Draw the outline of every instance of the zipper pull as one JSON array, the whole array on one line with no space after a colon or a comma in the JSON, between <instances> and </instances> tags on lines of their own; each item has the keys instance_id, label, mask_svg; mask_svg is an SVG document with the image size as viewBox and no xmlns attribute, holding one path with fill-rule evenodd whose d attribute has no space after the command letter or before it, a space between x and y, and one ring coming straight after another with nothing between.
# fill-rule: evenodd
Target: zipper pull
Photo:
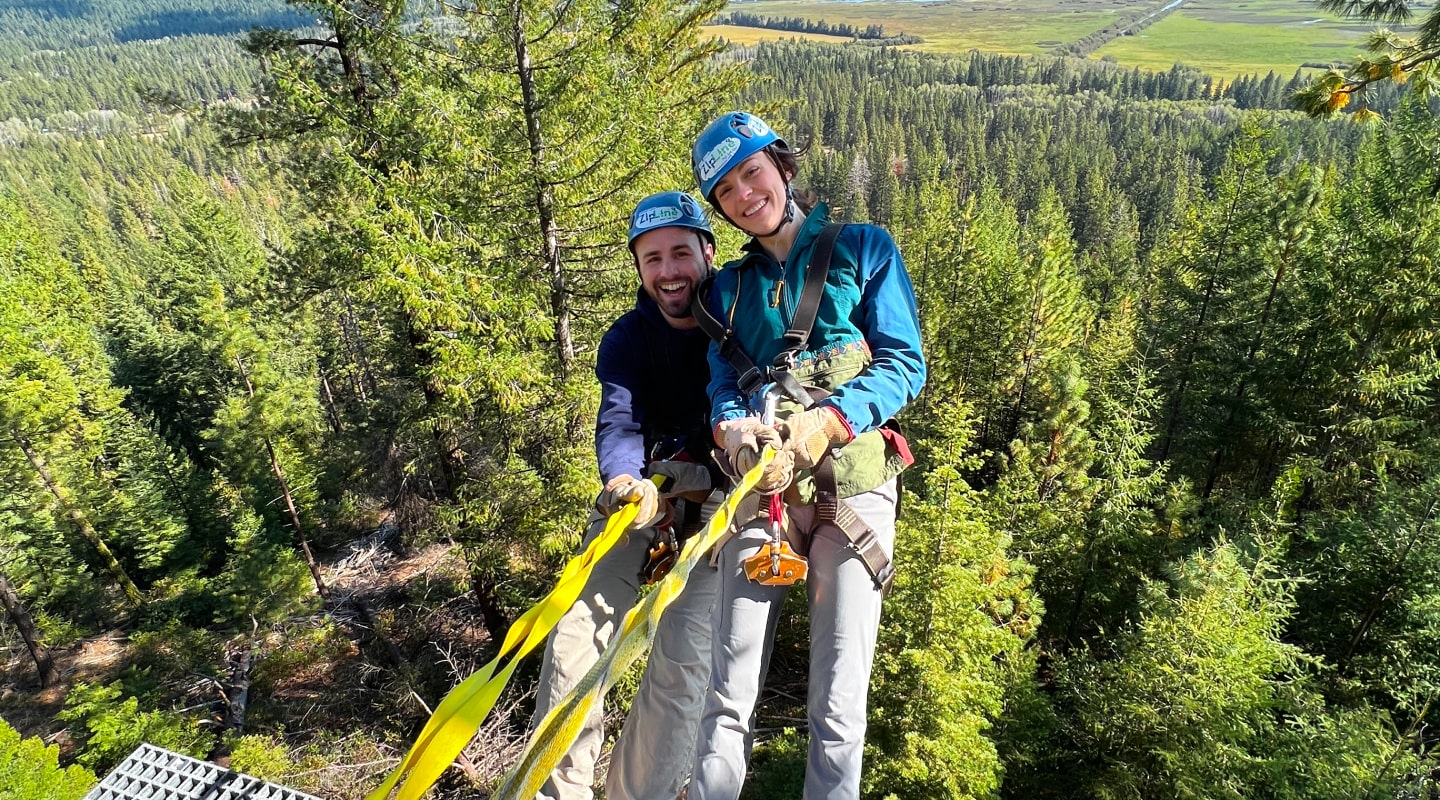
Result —
<instances>
[{"instance_id":1,"label":"zipper pull","mask_svg":"<svg viewBox=\"0 0 1440 800\"><path fill-rule=\"evenodd\" d=\"M784 280L782 279L776 284L775 291L769 307L778 309L784 285Z\"/></svg>"}]
</instances>

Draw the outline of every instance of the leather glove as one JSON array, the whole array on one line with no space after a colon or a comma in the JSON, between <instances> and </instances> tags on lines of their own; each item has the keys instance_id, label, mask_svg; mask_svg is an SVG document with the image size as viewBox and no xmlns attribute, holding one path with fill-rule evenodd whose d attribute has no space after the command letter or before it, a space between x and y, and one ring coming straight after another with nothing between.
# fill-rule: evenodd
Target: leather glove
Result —
<instances>
[{"instance_id":1,"label":"leather glove","mask_svg":"<svg viewBox=\"0 0 1440 800\"><path fill-rule=\"evenodd\" d=\"M626 503L637 503L638 512L634 521L629 527L633 529L645 528L657 521L660 515L659 491L652 481L637 478L628 474L616 475L609 481L597 498L595 506L598 511L608 517L614 514Z\"/></svg>"},{"instance_id":2,"label":"leather glove","mask_svg":"<svg viewBox=\"0 0 1440 800\"><path fill-rule=\"evenodd\" d=\"M796 461L793 453L785 450L778 450L775 457L762 473L753 491L761 495L770 495L779 494L789 487L793 480Z\"/></svg>"},{"instance_id":3,"label":"leather glove","mask_svg":"<svg viewBox=\"0 0 1440 800\"><path fill-rule=\"evenodd\" d=\"M830 406L818 406L792 415L777 427L784 440L784 450L794 454L794 467L798 469L810 469L822 460L831 448L846 445L855 438L849 425L835 408Z\"/></svg>"},{"instance_id":4,"label":"leather glove","mask_svg":"<svg viewBox=\"0 0 1440 800\"><path fill-rule=\"evenodd\" d=\"M779 450L782 445L781 436L774 427L763 423L756 417L745 417L721 422L716 429L716 441L724 451L729 462L740 475L746 474L758 463L761 450L767 445Z\"/></svg>"}]
</instances>

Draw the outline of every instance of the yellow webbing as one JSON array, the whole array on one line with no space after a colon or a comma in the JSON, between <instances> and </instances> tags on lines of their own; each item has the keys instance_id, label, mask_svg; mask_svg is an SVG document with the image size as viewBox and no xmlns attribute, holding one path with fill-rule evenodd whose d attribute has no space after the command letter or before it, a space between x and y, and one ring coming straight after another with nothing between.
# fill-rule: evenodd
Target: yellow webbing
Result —
<instances>
[{"instance_id":1,"label":"yellow webbing","mask_svg":"<svg viewBox=\"0 0 1440 800\"><path fill-rule=\"evenodd\" d=\"M761 455L759 463L748 473L713 516L705 530L688 541L672 571L628 613L619 633L587 674L547 715L533 734L518 762L504 777L491 800L532 800L576 738L592 708L652 642L660 616L682 591L694 566L725 535L737 507L745 495L751 490L775 455L775 451L767 447Z\"/></svg>"},{"instance_id":2,"label":"yellow webbing","mask_svg":"<svg viewBox=\"0 0 1440 800\"><path fill-rule=\"evenodd\" d=\"M573 604L589 578L594 566L624 534L639 512L636 504L628 503L609 518L603 532L580 554L567 563L552 591L513 623L496 657L453 689L440 703L406 756L381 785L367 796L365 800L385 800L403 779L395 800L418 800L433 784L469 742L494 705L522 658L545 640L549 633ZM499 664L508 657L509 661L500 669Z\"/></svg>"}]
</instances>

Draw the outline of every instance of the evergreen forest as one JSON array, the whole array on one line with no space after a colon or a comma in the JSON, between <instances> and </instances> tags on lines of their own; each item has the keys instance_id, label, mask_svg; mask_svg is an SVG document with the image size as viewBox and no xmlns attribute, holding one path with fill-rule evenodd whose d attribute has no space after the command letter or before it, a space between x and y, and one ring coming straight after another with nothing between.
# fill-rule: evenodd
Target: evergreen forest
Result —
<instances>
[{"instance_id":1,"label":"evergreen forest","mask_svg":"<svg viewBox=\"0 0 1440 800\"><path fill-rule=\"evenodd\" d=\"M692 186L689 143L715 114L749 107L804 149L799 180L846 220L875 222L893 232L916 288L930 374L924 394L901 417L914 450L873 682L863 795L867 800L1440 799L1440 109L1425 79L1440 56L1440 12L1408 60L1354 80L1253 74L1227 83L1185 67L1151 73L1084 58L923 54L877 43L726 45L700 27L727 11L724 0L408 3L404 0L19 0L0 9L0 645L0 798L77 798L144 740L332 800L364 797L394 767L443 695L491 657L511 622L547 591L576 546L596 492L594 355L601 335L633 302L638 281L624 242L628 212L647 193ZM805 602L793 592L771 665L746 798L799 797L804 764ZM431 797L483 799L520 752L539 666L534 655ZM736 255L742 238L716 217L720 258ZM638 676L611 695L615 731ZM1360 118L1305 114L1339 109L1364 90Z\"/></svg>"}]
</instances>

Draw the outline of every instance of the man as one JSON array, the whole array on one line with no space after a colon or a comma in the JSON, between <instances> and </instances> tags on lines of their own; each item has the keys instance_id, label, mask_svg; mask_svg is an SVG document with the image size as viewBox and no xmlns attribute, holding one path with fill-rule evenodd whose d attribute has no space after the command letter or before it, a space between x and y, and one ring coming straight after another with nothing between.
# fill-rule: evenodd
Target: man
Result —
<instances>
[{"instance_id":1,"label":"man","mask_svg":"<svg viewBox=\"0 0 1440 800\"><path fill-rule=\"evenodd\" d=\"M546 649L533 728L586 673L618 630L645 580L668 552L673 557L685 533L692 532L718 507L720 481L710 456L707 348L710 341L691 314L691 299L714 261L714 239L701 206L685 192L665 192L642 199L631 216L629 245L642 281L635 308L618 319L602 338L595 368L602 390L596 433L596 451L604 489L597 500L585 544L604 528L605 518L630 501L640 507L631 531L597 565L580 597L560 621ZM703 563L692 571L686 588L661 619L643 679L612 756L604 793L609 800L674 800L689 775L697 727L710 667L710 616L716 584L716 569ZM595 764L604 735L598 706L538 796L546 800L587 800L591 798ZM666 475L664 491L648 478Z\"/></svg>"}]
</instances>

